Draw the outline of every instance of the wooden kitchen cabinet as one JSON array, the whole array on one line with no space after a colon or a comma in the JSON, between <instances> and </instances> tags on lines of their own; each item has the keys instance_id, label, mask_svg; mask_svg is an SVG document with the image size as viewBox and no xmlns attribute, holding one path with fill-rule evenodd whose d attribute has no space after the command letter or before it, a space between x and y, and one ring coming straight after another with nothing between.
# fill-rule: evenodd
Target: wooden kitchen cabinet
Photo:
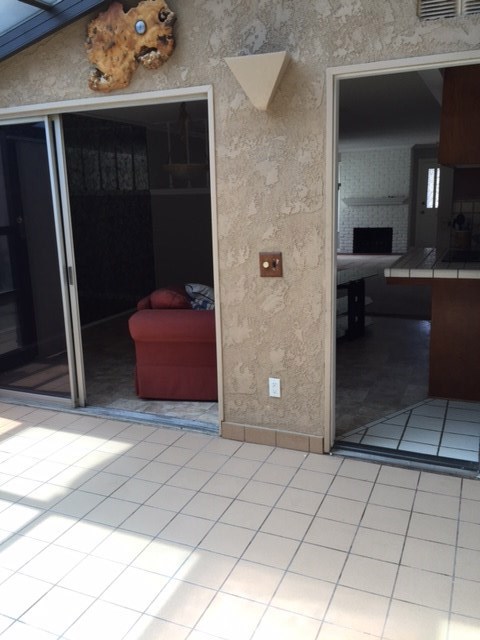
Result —
<instances>
[{"instance_id":1,"label":"wooden kitchen cabinet","mask_svg":"<svg viewBox=\"0 0 480 640\"><path fill-rule=\"evenodd\" d=\"M452 166L480 165L480 65L469 65L444 69L444 78L439 147L438 160L440 164Z\"/></svg>"},{"instance_id":2,"label":"wooden kitchen cabinet","mask_svg":"<svg viewBox=\"0 0 480 640\"><path fill-rule=\"evenodd\" d=\"M457 279L433 279L432 283L432 307L430 351L429 396L472 401L479 402L480 396L480 279L463 280Z\"/></svg>"},{"instance_id":3,"label":"wooden kitchen cabinet","mask_svg":"<svg viewBox=\"0 0 480 640\"><path fill-rule=\"evenodd\" d=\"M410 285L429 285L431 289L431 325L429 351L429 397L480 402L480 278L478 278L478 262L444 262L445 254L434 249L412 249L385 270L386 284L395 286Z\"/></svg>"}]
</instances>

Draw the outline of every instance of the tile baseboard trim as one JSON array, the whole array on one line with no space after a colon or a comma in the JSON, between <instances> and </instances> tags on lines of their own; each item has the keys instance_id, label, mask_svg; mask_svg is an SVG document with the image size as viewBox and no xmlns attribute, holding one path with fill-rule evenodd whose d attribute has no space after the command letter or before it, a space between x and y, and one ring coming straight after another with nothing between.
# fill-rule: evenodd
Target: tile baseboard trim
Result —
<instances>
[{"instance_id":1,"label":"tile baseboard trim","mask_svg":"<svg viewBox=\"0 0 480 640\"><path fill-rule=\"evenodd\" d=\"M323 454L324 452L324 437L288 431L227 422L221 422L221 437L228 439L244 442L274 446L287 449Z\"/></svg>"}]
</instances>

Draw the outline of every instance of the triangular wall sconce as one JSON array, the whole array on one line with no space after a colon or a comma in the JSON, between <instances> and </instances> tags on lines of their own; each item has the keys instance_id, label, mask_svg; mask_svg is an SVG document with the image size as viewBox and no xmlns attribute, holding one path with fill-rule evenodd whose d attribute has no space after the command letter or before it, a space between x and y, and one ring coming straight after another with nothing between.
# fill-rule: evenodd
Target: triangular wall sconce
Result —
<instances>
[{"instance_id":1,"label":"triangular wall sconce","mask_svg":"<svg viewBox=\"0 0 480 640\"><path fill-rule=\"evenodd\" d=\"M285 51L279 52L224 58L227 64L244 91L251 102L257 109L266 111L279 84L287 66L289 61L289 54Z\"/></svg>"}]
</instances>

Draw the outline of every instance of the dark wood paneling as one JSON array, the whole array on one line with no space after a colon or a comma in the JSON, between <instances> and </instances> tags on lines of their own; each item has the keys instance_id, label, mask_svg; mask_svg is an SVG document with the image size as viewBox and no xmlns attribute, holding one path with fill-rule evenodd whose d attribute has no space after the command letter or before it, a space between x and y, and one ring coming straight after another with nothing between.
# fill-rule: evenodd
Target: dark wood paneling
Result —
<instances>
[{"instance_id":1,"label":"dark wood paneling","mask_svg":"<svg viewBox=\"0 0 480 640\"><path fill-rule=\"evenodd\" d=\"M452 280L440 279L432 281L432 324L431 331L429 392L431 396L474 401L480 401L480 280Z\"/></svg>"},{"instance_id":2,"label":"dark wood paneling","mask_svg":"<svg viewBox=\"0 0 480 640\"><path fill-rule=\"evenodd\" d=\"M449 165L480 165L480 65L465 66L446 68L444 74L443 95L438 160L440 164Z\"/></svg>"},{"instance_id":3,"label":"dark wood paneling","mask_svg":"<svg viewBox=\"0 0 480 640\"><path fill-rule=\"evenodd\" d=\"M480 168L458 168L454 174L453 197L454 200L461 200L476 199L480 198ZM480 109L480 103L479 105L479 111Z\"/></svg>"}]
</instances>

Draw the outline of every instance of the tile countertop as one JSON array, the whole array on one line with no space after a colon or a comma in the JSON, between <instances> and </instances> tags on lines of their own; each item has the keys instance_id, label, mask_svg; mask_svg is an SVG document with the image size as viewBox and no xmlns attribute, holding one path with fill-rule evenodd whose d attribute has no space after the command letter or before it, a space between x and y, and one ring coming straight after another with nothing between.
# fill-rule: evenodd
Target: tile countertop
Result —
<instances>
[{"instance_id":1,"label":"tile countertop","mask_svg":"<svg viewBox=\"0 0 480 640\"><path fill-rule=\"evenodd\" d=\"M366 266L359 265L354 267L344 268L337 270L337 286L350 283L350 282L381 275L381 268L366 265Z\"/></svg>"},{"instance_id":2,"label":"tile countertop","mask_svg":"<svg viewBox=\"0 0 480 640\"><path fill-rule=\"evenodd\" d=\"M434 278L463 279L480 279L480 262L443 262L442 259L446 252L444 251L437 255L437 250L433 248L416 248L409 251L401 257L389 267L384 269L385 278Z\"/></svg>"}]
</instances>

